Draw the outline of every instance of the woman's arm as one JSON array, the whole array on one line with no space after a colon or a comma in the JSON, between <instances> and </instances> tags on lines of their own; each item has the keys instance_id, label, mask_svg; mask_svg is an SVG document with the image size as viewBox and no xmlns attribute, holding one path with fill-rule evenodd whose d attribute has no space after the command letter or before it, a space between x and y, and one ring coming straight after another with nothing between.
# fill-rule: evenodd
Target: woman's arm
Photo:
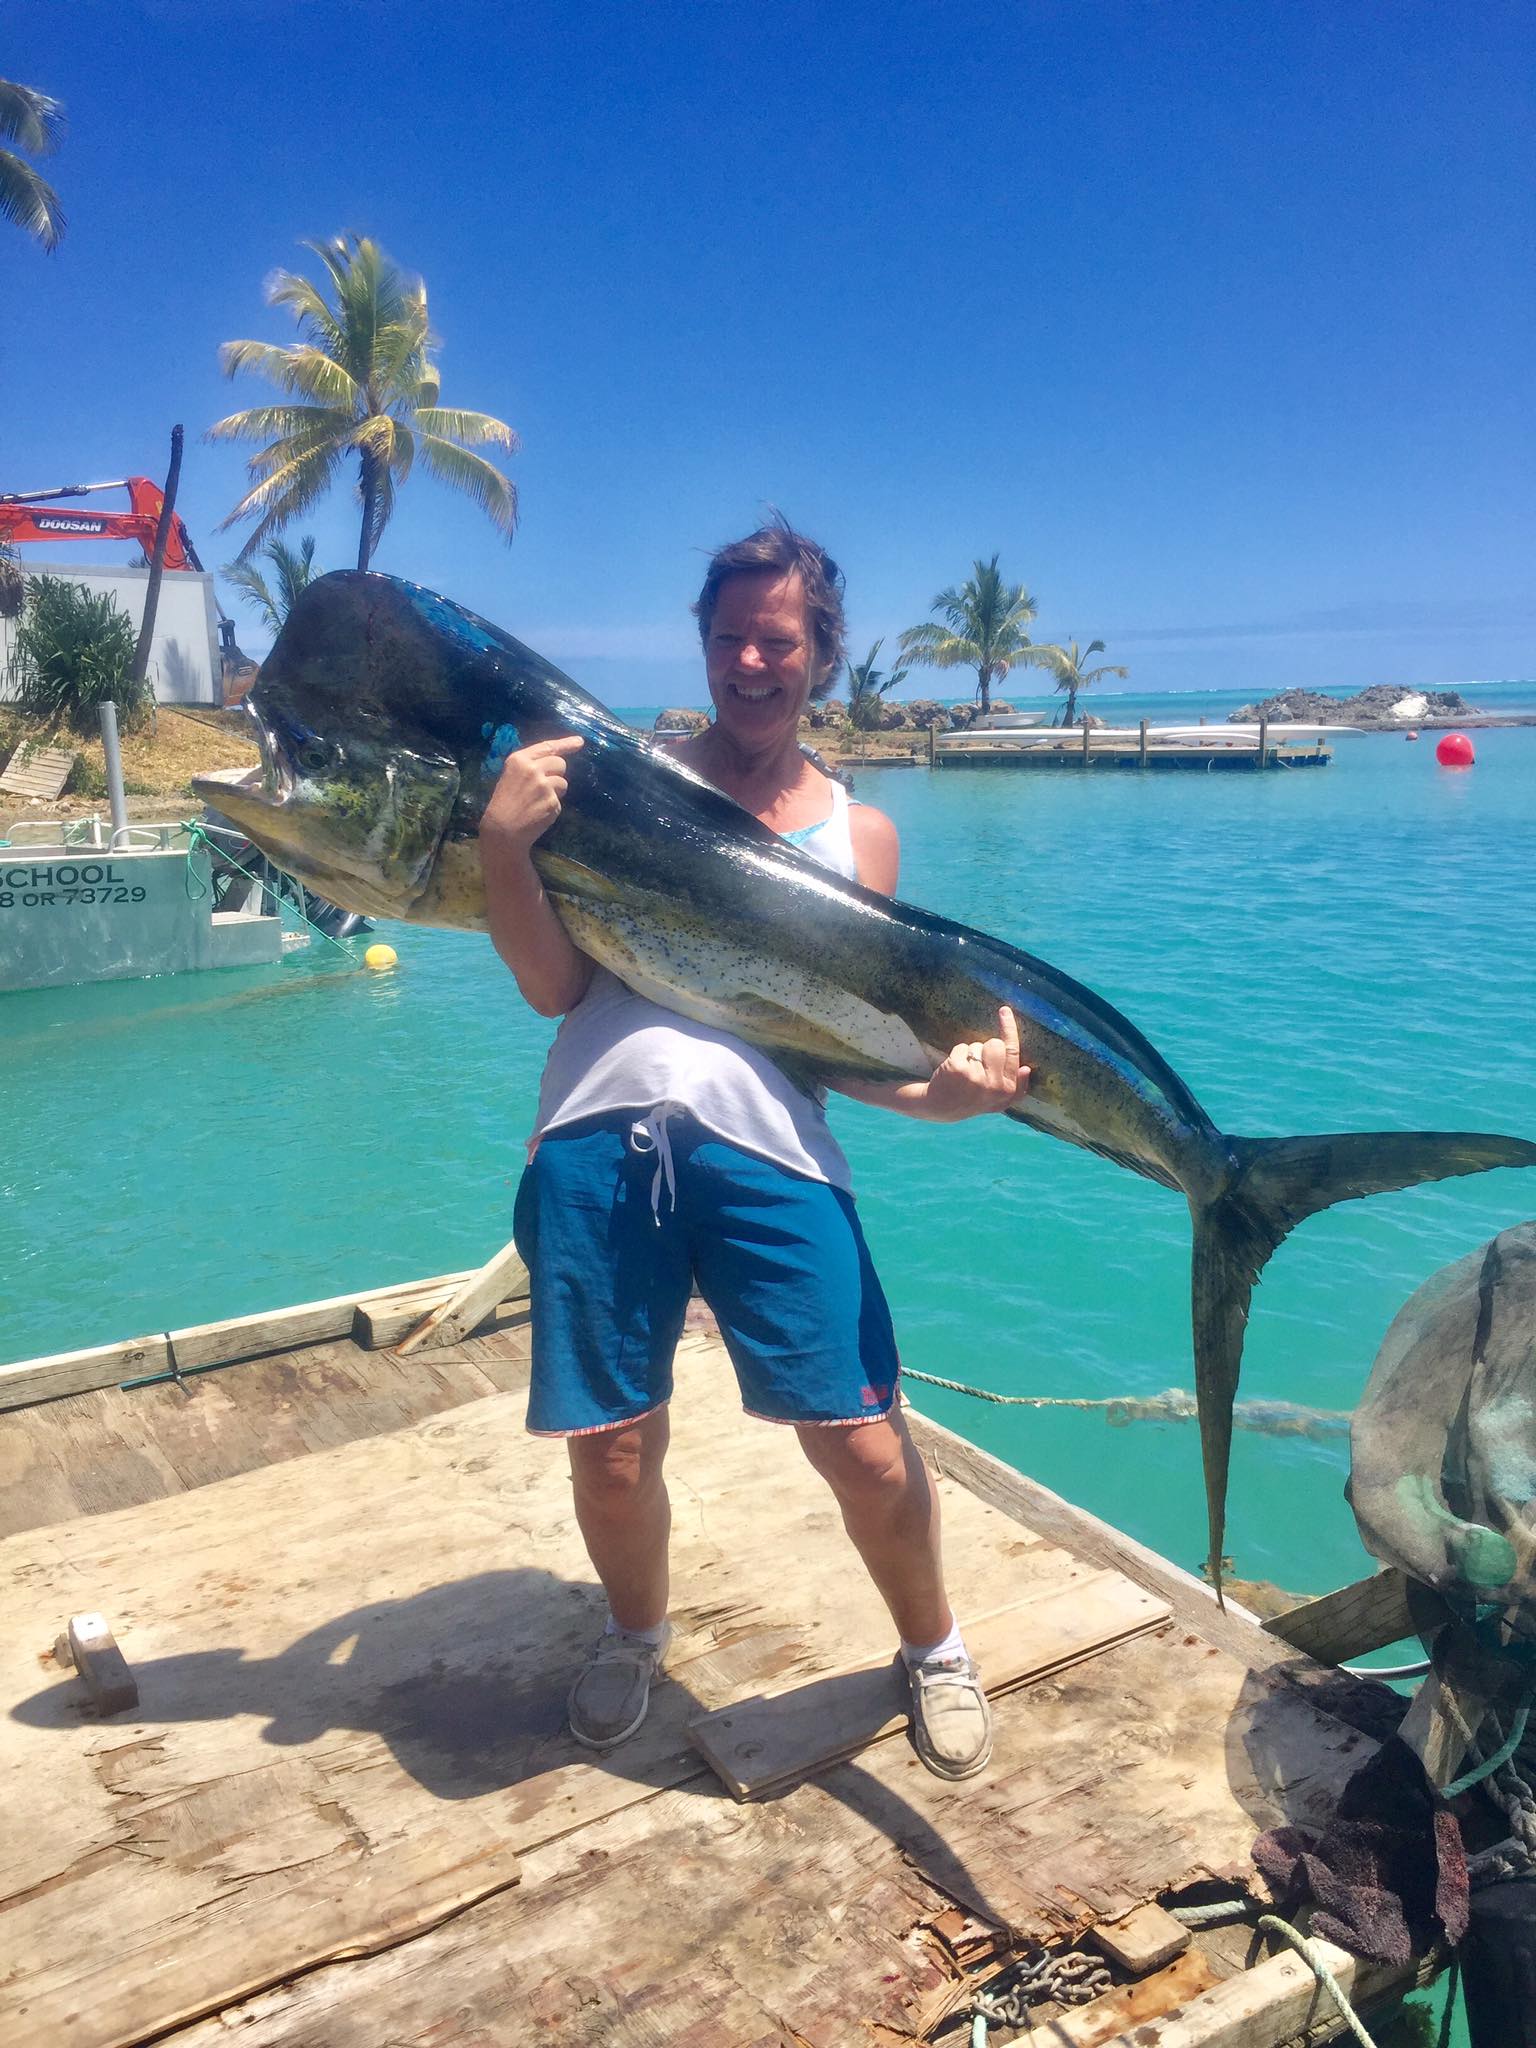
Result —
<instances>
[{"instance_id":1,"label":"woman's arm","mask_svg":"<svg viewBox=\"0 0 1536 2048\"><path fill-rule=\"evenodd\" d=\"M566 759L584 744L579 737L572 736L522 747L509 755L480 823L479 848L486 889L489 932L496 950L513 972L524 998L541 1016L558 1017L575 1006L590 984L593 962L571 942L547 898L531 859L531 848L558 818L567 787Z\"/></svg>"},{"instance_id":2,"label":"woman's arm","mask_svg":"<svg viewBox=\"0 0 1536 2048\"><path fill-rule=\"evenodd\" d=\"M999 1010L999 1034L987 1040L958 1044L927 1081L875 1084L846 1080L831 1083L840 1093L920 1120L950 1122L1008 1109L1027 1089L1031 1070L1021 1064L1017 1016L1009 1007ZM860 883L883 894L894 895L899 875L899 839L893 822L869 806L857 805L850 812L850 832Z\"/></svg>"}]
</instances>

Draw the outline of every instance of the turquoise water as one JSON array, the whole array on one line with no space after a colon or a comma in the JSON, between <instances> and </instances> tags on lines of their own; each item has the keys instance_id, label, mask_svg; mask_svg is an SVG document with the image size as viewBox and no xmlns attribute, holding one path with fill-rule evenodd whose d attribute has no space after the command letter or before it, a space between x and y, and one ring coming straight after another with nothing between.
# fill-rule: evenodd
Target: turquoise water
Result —
<instances>
[{"instance_id":1,"label":"turquoise water","mask_svg":"<svg viewBox=\"0 0 1536 2048\"><path fill-rule=\"evenodd\" d=\"M1536 729L1482 732L1474 771L1440 771L1429 741L1344 740L1331 769L1264 776L1042 775L1005 769L860 771L858 795L887 809L902 831L906 896L1033 949L1114 1001L1153 1039L1225 1127L1248 1135L1371 1126L1495 1128L1535 1136ZM326 944L283 968L0 997L4 1052L0 1133L0 1360L16 1359L471 1265L504 1242L549 1026L530 1014L485 940L395 926L399 970L375 977ZM1127 1173L1000 1120L936 1130L835 1101L908 1365L1005 1392L1098 1397L1190 1385L1187 1218L1181 1201ZM1245 1392L1331 1408L1353 1404L1388 1321L1426 1275L1536 1208L1536 1175L1504 1173L1347 1206L1309 1222L1280 1250L1258 1294L1247 1347ZM1192 1569L1204 1553L1197 1436L1189 1425L1137 1424L1113 1432L1094 1414L997 1408L922 1387L918 1405ZM1240 1573L1310 1592L1340 1584L1366 1567L1344 1499L1345 1445L1238 1435L1227 1546ZM1219 715L1229 700L1184 698L1178 716Z\"/></svg>"}]
</instances>

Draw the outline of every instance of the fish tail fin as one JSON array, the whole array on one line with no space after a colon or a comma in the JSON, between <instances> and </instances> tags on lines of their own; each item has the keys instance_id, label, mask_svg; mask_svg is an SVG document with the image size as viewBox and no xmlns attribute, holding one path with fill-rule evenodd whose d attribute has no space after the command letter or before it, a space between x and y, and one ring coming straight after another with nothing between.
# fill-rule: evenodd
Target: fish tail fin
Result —
<instances>
[{"instance_id":1,"label":"fish tail fin","mask_svg":"<svg viewBox=\"0 0 1536 2048\"><path fill-rule=\"evenodd\" d=\"M1192 1320L1210 1547L1207 1572L1220 1598L1225 1508L1234 1405L1252 1289L1273 1252L1299 1222L1339 1202L1498 1167L1536 1166L1536 1143L1490 1133L1332 1133L1283 1139L1225 1139L1233 1171L1222 1193L1204 1205L1193 1202Z\"/></svg>"}]
</instances>

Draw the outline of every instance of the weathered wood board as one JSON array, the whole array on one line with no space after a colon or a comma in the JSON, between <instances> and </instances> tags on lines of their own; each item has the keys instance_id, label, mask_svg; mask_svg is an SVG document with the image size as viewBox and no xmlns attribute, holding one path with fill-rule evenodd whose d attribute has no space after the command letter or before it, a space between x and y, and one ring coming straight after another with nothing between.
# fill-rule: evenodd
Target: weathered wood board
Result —
<instances>
[{"instance_id":1,"label":"weathered wood board","mask_svg":"<svg viewBox=\"0 0 1536 2048\"><path fill-rule=\"evenodd\" d=\"M1026 1939L1052 1938L1187 1875L1245 1867L1253 1831L1281 1809L1318 1819L1329 1783L1353 1768L1352 1739L1286 1692L1257 1687L1227 1656L1180 1634L1142 1638L998 1702L995 1764L969 1785L947 1785L927 1774L905 1744L889 1743L779 1797L737 1806L702 1777L525 1851L522 1883L402 1946L277 1986L174 2038L177 2048L208 2048L237 2039L244 2048L522 2048L536 2038L575 2048L623 2048L885 2044L928 2038L924 2022L956 2009L954 1972L926 1932L955 1902Z\"/></svg>"},{"instance_id":2,"label":"weathered wood board","mask_svg":"<svg viewBox=\"0 0 1536 2048\"><path fill-rule=\"evenodd\" d=\"M127 2040L331 1954L358 1952L416 1929L513 1880L518 1851L702 1771L684 1731L690 1714L795 1675L812 1676L890 1644L889 1622L871 1586L850 1566L837 1512L804 1466L792 1433L744 1424L719 1345L687 1339L679 1363L692 1382L674 1457L677 1660L644 1732L609 1761L577 1749L563 1730L563 1694L603 1612L573 1521L563 1451L524 1435L520 1399L482 1399L436 1420L127 1510L10 1539L0 1550L8 1628L0 1649L0 1804L8 1823L0 1854L9 1953L26 1961L5 1995L15 2015L81 2042ZM956 1600L964 1610L1081 1569L963 1492L947 1487ZM42 1659L67 1614L88 1604L109 1615L141 1687L137 1715L100 1724L82 1720L76 1682Z\"/></svg>"},{"instance_id":3,"label":"weathered wood board","mask_svg":"<svg viewBox=\"0 0 1536 2048\"><path fill-rule=\"evenodd\" d=\"M526 1384L529 1335L525 1311L503 1311L493 1332L405 1364L342 1340L252 1359L175 1381L122 1389L115 1385L50 1401L0 1419L0 1536L135 1506L330 1447L383 1434L497 1391Z\"/></svg>"},{"instance_id":4,"label":"weathered wood board","mask_svg":"<svg viewBox=\"0 0 1536 2048\"><path fill-rule=\"evenodd\" d=\"M694 1720L690 1737L736 1798L754 1798L892 1736L908 1724L908 1684L894 1659L883 1657L764 1695L744 1699ZM1007 1608L966 1622L966 1646L982 1671L989 1695L997 1696L1019 1684L1044 1677L1169 1620L1169 1608L1113 1572L1084 1572L1061 1584L1050 1585Z\"/></svg>"}]
</instances>

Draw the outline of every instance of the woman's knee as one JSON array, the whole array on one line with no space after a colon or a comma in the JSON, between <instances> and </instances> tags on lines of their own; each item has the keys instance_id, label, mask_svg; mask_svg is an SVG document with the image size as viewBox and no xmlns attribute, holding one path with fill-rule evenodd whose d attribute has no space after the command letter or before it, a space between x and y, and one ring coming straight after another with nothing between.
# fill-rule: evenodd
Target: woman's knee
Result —
<instances>
[{"instance_id":1,"label":"woman's knee","mask_svg":"<svg viewBox=\"0 0 1536 2048\"><path fill-rule=\"evenodd\" d=\"M582 1506L602 1513L621 1514L651 1497L660 1486L668 1437L666 1410L661 1410L632 1425L567 1439L573 1489Z\"/></svg>"},{"instance_id":2,"label":"woman's knee","mask_svg":"<svg viewBox=\"0 0 1536 2048\"><path fill-rule=\"evenodd\" d=\"M840 1428L804 1426L797 1432L810 1463L824 1477L840 1500L892 1500L902 1497L916 1484L924 1483L921 1462L904 1430L888 1420Z\"/></svg>"}]
</instances>

